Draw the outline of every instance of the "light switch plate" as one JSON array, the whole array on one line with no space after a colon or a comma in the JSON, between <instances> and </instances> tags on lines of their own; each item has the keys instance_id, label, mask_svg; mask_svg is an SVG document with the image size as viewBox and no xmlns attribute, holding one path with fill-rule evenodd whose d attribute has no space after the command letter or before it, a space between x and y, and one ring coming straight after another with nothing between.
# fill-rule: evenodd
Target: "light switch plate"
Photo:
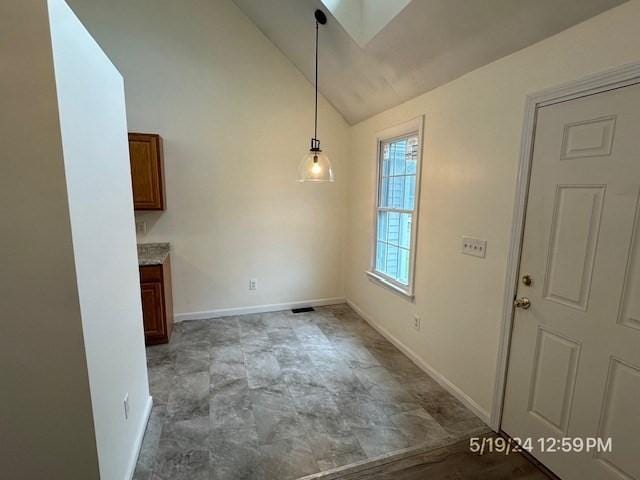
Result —
<instances>
[{"instance_id":1,"label":"light switch plate","mask_svg":"<svg viewBox=\"0 0 640 480\"><path fill-rule=\"evenodd\" d=\"M462 253L468 255L475 256L481 258L485 258L486 255L487 241L482 239L472 237L464 236L462 238Z\"/></svg>"}]
</instances>

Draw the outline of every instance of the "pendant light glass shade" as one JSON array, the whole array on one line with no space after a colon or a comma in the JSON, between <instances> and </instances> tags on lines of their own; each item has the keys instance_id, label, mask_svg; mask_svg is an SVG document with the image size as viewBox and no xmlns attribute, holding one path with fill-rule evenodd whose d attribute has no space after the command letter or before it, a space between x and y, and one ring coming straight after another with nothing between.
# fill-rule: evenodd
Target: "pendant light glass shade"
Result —
<instances>
[{"instance_id":1,"label":"pendant light glass shade","mask_svg":"<svg viewBox=\"0 0 640 480\"><path fill-rule=\"evenodd\" d=\"M314 16L316 21L315 40L315 97L314 136L311 140L309 152L305 156L300 163L298 169L298 182L334 182L334 176L329 158L324 154L320 148L320 142L317 137L318 129L318 32L320 24L326 24L327 19L325 14L320 10L316 10Z\"/></svg>"},{"instance_id":2,"label":"pendant light glass shade","mask_svg":"<svg viewBox=\"0 0 640 480\"><path fill-rule=\"evenodd\" d=\"M329 158L321 151L310 150L304 157L300 163L298 170L298 182L334 182L334 177Z\"/></svg>"}]
</instances>

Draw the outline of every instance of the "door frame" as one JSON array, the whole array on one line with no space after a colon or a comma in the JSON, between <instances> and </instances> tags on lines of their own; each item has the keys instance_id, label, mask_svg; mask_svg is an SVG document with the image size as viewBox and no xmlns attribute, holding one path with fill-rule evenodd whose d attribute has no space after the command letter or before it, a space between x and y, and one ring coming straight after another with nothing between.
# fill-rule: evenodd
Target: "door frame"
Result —
<instances>
[{"instance_id":1,"label":"door frame","mask_svg":"<svg viewBox=\"0 0 640 480\"><path fill-rule=\"evenodd\" d=\"M490 427L496 431L500 431L506 390L508 363L514 313L513 303L517 290L526 211L537 114L538 108L640 83L640 62L627 64L531 94L526 96L522 135L517 174L517 181L505 283L505 287L498 353L493 405L491 410Z\"/></svg>"}]
</instances>

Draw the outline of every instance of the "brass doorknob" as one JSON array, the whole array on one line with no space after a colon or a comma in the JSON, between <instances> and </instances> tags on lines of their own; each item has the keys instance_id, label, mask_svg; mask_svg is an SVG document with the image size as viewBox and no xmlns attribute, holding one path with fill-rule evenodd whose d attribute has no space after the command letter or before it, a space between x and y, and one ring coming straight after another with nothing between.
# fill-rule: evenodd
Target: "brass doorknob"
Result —
<instances>
[{"instance_id":1,"label":"brass doorknob","mask_svg":"<svg viewBox=\"0 0 640 480\"><path fill-rule=\"evenodd\" d=\"M525 310L530 308L531 306L531 302L528 298L524 297L520 298L519 298L514 301L514 306L517 308L525 309Z\"/></svg>"}]
</instances>

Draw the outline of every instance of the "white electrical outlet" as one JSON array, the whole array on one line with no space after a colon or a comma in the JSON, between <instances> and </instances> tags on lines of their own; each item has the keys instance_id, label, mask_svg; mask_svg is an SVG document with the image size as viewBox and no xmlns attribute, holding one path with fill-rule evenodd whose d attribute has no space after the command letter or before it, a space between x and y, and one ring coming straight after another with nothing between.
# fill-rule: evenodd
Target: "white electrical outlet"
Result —
<instances>
[{"instance_id":1,"label":"white electrical outlet","mask_svg":"<svg viewBox=\"0 0 640 480\"><path fill-rule=\"evenodd\" d=\"M475 256L481 258L485 258L486 254L487 242L486 240L470 237L464 236L462 238L462 253L468 255Z\"/></svg>"},{"instance_id":2,"label":"white electrical outlet","mask_svg":"<svg viewBox=\"0 0 640 480\"><path fill-rule=\"evenodd\" d=\"M129 416L130 407L129 402L129 397L128 392L125 396L123 401L124 411L125 420L128 420Z\"/></svg>"},{"instance_id":3,"label":"white electrical outlet","mask_svg":"<svg viewBox=\"0 0 640 480\"><path fill-rule=\"evenodd\" d=\"M414 319L414 329L418 331L420 330L421 324L421 320L419 316L415 314Z\"/></svg>"},{"instance_id":4,"label":"white electrical outlet","mask_svg":"<svg viewBox=\"0 0 640 480\"><path fill-rule=\"evenodd\" d=\"M250 291L254 291L257 290L257 286L258 280L256 279L250 279L249 282L249 289Z\"/></svg>"},{"instance_id":5,"label":"white electrical outlet","mask_svg":"<svg viewBox=\"0 0 640 480\"><path fill-rule=\"evenodd\" d=\"M136 230L136 234L139 235L145 235L146 233L146 222L144 221L137 221L135 222Z\"/></svg>"}]
</instances>

